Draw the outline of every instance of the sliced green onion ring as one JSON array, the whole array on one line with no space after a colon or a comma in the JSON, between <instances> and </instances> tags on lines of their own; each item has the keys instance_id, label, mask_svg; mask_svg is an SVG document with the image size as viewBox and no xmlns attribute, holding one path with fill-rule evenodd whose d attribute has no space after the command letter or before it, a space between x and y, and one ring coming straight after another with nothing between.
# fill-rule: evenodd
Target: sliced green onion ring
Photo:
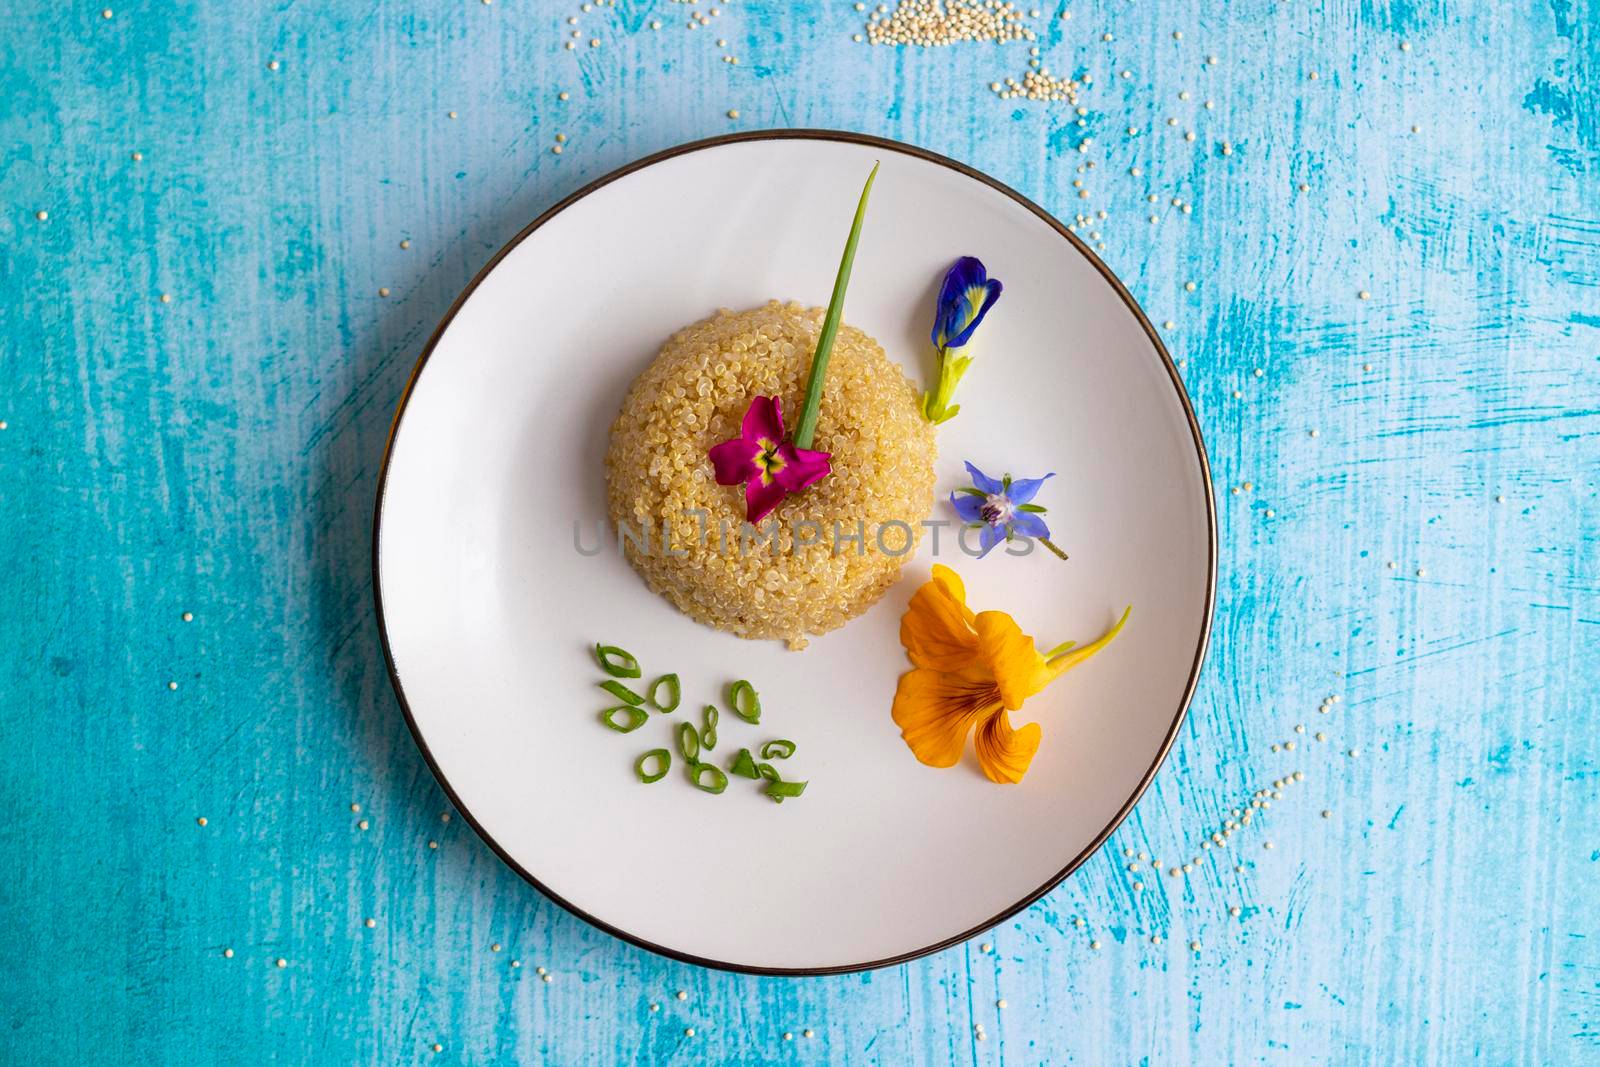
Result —
<instances>
[{"instance_id":1,"label":"sliced green onion ring","mask_svg":"<svg viewBox=\"0 0 1600 1067\"><path fill-rule=\"evenodd\" d=\"M701 748L699 735L691 723L683 722L678 726L677 731L678 750L685 760L693 764L697 759Z\"/></svg>"},{"instance_id":2,"label":"sliced green onion ring","mask_svg":"<svg viewBox=\"0 0 1600 1067\"><path fill-rule=\"evenodd\" d=\"M615 680L609 680L604 682L598 683L599 687L621 700L632 705L640 705L644 703L644 697Z\"/></svg>"},{"instance_id":3,"label":"sliced green onion ring","mask_svg":"<svg viewBox=\"0 0 1600 1067\"><path fill-rule=\"evenodd\" d=\"M776 802L781 803L783 799L798 797L802 795L808 783L804 781L780 781L771 781L763 792Z\"/></svg>"},{"instance_id":4,"label":"sliced green onion ring","mask_svg":"<svg viewBox=\"0 0 1600 1067\"><path fill-rule=\"evenodd\" d=\"M706 705L703 710L703 727L701 731L701 742L704 750L709 751L715 748L717 736L717 727L720 716L718 709L711 705Z\"/></svg>"},{"instance_id":5,"label":"sliced green onion ring","mask_svg":"<svg viewBox=\"0 0 1600 1067\"><path fill-rule=\"evenodd\" d=\"M751 724L758 724L760 720L761 704L759 695L747 680L740 680L733 683L730 687L728 696L730 705L735 714Z\"/></svg>"},{"instance_id":6,"label":"sliced green onion ring","mask_svg":"<svg viewBox=\"0 0 1600 1067\"><path fill-rule=\"evenodd\" d=\"M642 674L637 659L630 653L620 647L596 644L595 649L596 657L600 666L607 674L617 678L638 678Z\"/></svg>"},{"instance_id":7,"label":"sliced green onion ring","mask_svg":"<svg viewBox=\"0 0 1600 1067\"><path fill-rule=\"evenodd\" d=\"M715 795L723 792L729 783L725 773L713 764L691 761L688 767L689 778L696 788ZM709 783L705 779L707 775L711 776Z\"/></svg>"},{"instance_id":8,"label":"sliced green onion ring","mask_svg":"<svg viewBox=\"0 0 1600 1067\"><path fill-rule=\"evenodd\" d=\"M659 748L643 753L636 761L634 767L638 780L642 783L654 783L664 777L670 769L672 761L671 753L666 748ZM653 773L648 773L645 769L646 762L652 759L657 760L659 769Z\"/></svg>"},{"instance_id":9,"label":"sliced green onion ring","mask_svg":"<svg viewBox=\"0 0 1600 1067\"><path fill-rule=\"evenodd\" d=\"M756 766L752 753L747 747L740 751L729 766L729 770L736 775L751 779L759 779L761 775Z\"/></svg>"},{"instance_id":10,"label":"sliced green onion ring","mask_svg":"<svg viewBox=\"0 0 1600 1067\"><path fill-rule=\"evenodd\" d=\"M681 700L681 689L679 677L676 673L669 673L655 680L649 690L649 703L657 711L663 713L670 713L676 710ZM670 692L670 703L663 702L659 694L664 685Z\"/></svg>"},{"instance_id":11,"label":"sliced green onion ring","mask_svg":"<svg viewBox=\"0 0 1600 1067\"><path fill-rule=\"evenodd\" d=\"M764 760L777 759L787 759L793 755L797 747L794 742L786 739L775 739L764 744L759 752Z\"/></svg>"},{"instance_id":12,"label":"sliced green onion ring","mask_svg":"<svg viewBox=\"0 0 1600 1067\"><path fill-rule=\"evenodd\" d=\"M618 732L625 733L631 732L644 724L648 717L648 713L641 707L630 704L621 704L600 712L599 717L603 724L609 728ZM625 724L617 722L615 717L619 712L627 714L628 720Z\"/></svg>"},{"instance_id":13,"label":"sliced green onion ring","mask_svg":"<svg viewBox=\"0 0 1600 1067\"><path fill-rule=\"evenodd\" d=\"M759 776L773 782L781 782L782 778L778 771L769 763L762 762L755 765Z\"/></svg>"}]
</instances>

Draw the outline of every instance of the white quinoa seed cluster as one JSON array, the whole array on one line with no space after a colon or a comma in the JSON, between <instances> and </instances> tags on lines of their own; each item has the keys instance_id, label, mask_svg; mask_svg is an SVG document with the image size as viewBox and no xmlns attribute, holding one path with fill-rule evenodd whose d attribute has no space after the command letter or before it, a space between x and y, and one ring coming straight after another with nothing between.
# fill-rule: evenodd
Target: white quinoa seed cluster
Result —
<instances>
[{"instance_id":1,"label":"white quinoa seed cluster","mask_svg":"<svg viewBox=\"0 0 1600 1067\"><path fill-rule=\"evenodd\" d=\"M991 41L1036 40L1038 34L1023 21L1023 11L1011 0L899 0L893 9L881 2L868 17L865 27L870 44L909 45L923 47L941 47L969 41ZM864 10L866 4L858 3L855 10Z\"/></svg>"},{"instance_id":2,"label":"white quinoa seed cluster","mask_svg":"<svg viewBox=\"0 0 1600 1067\"><path fill-rule=\"evenodd\" d=\"M910 526L913 551L932 503L936 431L922 416L918 389L872 338L849 325L841 326L830 360L812 448L831 453L832 475L783 501L774 513L778 530L773 546L753 540L741 553L745 508L743 487L717 485L707 453L711 447L737 435L752 396L779 395L787 430L795 427L824 310L774 302L742 312L721 311L674 334L634 382L611 429L606 465L611 522L653 528L649 552L624 538L624 553L649 586L695 620L746 638L787 639L793 648L804 648L807 634L821 634L841 626L871 606L896 580L911 551L900 552L907 536L893 521ZM848 538L864 523L864 544L834 538L835 522ZM672 555L662 550L660 533L664 519L671 530Z\"/></svg>"}]
</instances>

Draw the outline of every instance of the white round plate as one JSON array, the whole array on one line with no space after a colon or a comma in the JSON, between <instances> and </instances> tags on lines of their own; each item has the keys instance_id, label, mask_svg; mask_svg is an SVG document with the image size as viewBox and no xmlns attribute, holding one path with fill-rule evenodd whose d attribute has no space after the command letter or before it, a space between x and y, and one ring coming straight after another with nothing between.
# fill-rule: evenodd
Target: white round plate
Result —
<instances>
[{"instance_id":1,"label":"white round plate","mask_svg":"<svg viewBox=\"0 0 1600 1067\"><path fill-rule=\"evenodd\" d=\"M1198 428L1172 363L1126 289L1061 225L1017 193L958 163L897 143L826 131L775 131L726 137L666 151L593 183L527 227L466 287L424 351L397 413L380 481L374 551L378 615L393 683L422 752L459 810L512 868L572 912L634 944L694 963L765 973L828 973L897 963L973 936L1035 901L1092 853L1130 810L1173 741L1194 686L1210 627L1216 536L1209 476ZM1095 637L1131 602L1132 620L1111 647L1028 702L1014 722L1040 721L1044 740L1022 785L989 783L971 757L950 770L920 765L889 716L897 676L908 668L897 634L903 608L932 565L929 538L880 604L802 652L736 638L695 623L648 590L614 548L586 557L574 546L574 522L583 521L588 549L606 512L603 461L609 428L629 384L673 331L713 312L781 298L826 305L860 187L874 161L881 160L844 313L925 383L933 367L928 335L939 279L958 255L978 255L1006 290L977 335L977 360L959 389L960 415L940 428L936 518L953 519L948 492L968 482L961 461L1021 477L1057 472L1038 498L1070 563L1045 553L968 559L943 538L939 558L964 576L971 605L1007 611L1044 646ZM759 728L723 713L717 758L780 736L799 744L785 775L810 780L805 797L776 806L743 778L716 797L691 788L678 765L658 784L639 784L632 763L738 677L754 681L765 707ZM629 648L650 677L673 670L684 679L683 708L625 736L601 727L596 641Z\"/></svg>"}]
</instances>

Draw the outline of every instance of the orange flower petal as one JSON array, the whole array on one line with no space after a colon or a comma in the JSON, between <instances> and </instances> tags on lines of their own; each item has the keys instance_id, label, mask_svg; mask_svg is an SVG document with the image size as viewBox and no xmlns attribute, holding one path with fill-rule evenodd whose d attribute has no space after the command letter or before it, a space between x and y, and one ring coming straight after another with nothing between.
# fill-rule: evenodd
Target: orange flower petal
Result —
<instances>
[{"instance_id":1,"label":"orange flower petal","mask_svg":"<svg viewBox=\"0 0 1600 1067\"><path fill-rule=\"evenodd\" d=\"M966 606L964 586L955 572L941 565L934 565L932 579L919 588L912 597L902 621L900 638L914 666L945 671L961 670L977 661L978 640L972 628L973 614Z\"/></svg>"},{"instance_id":2,"label":"orange flower petal","mask_svg":"<svg viewBox=\"0 0 1600 1067\"><path fill-rule=\"evenodd\" d=\"M1000 710L998 695L992 680L980 665L958 672L945 672L921 668L903 674L899 680L892 710L894 721L901 727L902 736L918 760L931 766L948 767L958 763L965 749L967 736L978 716Z\"/></svg>"},{"instance_id":3,"label":"orange flower petal","mask_svg":"<svg viewBox=\"0 0 1600 1067\"><path fill-rule=\"evenodd\" d=\"M934 564L931 571L932 580L940 584L953 598L964 606L966 598L964 583L957 572L952 569L941 564Z\"/></svg>"},{"instance_id":4,"label":"orange flower petal","mask_svg":"<svg viewBox=\"0 0 1600 1067\"><path fill-rule=\"evenodd\" d=\"M1008 710L1019 710L1026 698L1042 690L1054 676L1037 650L1032 638L1022 633L1015 621L1003 611L985 611L976 616L975 622L980 652L996 681L1001 701Z\"/></svg>"},{"instance_id":5,"label":"orange flower petal","mask_svg":"<svg viewBox=\"0 0 1600 1067\"><path fill-rule=\"evenodd\" d=\"M1001 710L980 722L974 739L978 761L986 777L997 783L1019 783L1025 774L1040 744L1042 728L1036 723L1028 723L1019 730L1012 730L1007 711Z\"/></svg>"}]
</instances>

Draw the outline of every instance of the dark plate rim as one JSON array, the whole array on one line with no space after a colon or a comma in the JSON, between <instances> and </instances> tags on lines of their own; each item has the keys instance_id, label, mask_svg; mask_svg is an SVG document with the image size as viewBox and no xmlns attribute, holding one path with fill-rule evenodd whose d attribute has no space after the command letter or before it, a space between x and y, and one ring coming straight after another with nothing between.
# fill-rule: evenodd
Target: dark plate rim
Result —
<instances>
[{"instance_id":1,"label":"dark plate rim","mask_svg":"<svg viewBox=\"0 0 1600 1067\"><path fill-rule=\"evenodd\" d=\"M498 857L539 892L581 920L625 942L667 958L712 969L763 976L820 976L850 973L898 965L962 943L1001 924L1038 901L1086 862L1122 823L1145 792L1175 742L1198 683L1213 624L1218 551L1215 505L1209 462L1198 421L1174 362L1145 313L1115 274L1070 230L1036 203L997 180L949 157L912 145L861 133L816 129L783 129L740 132L690 142L653 153L596 179L559 201L520 231L480 269L452 303L429 338L411 372L391 422L378 477L372 532L372 583L378 629L387 672L409 730L428 767L453 806ZM394 443L419 376L452 320L482 282L510 252L557 214L603 187L654 164L697 151L739 143L771 140L817 140L850 143L897 153L946 167L1004 194L1034 214L1070 243L1106 280L1138 320L1162 360L1190 428L1205 493L1208 533L1208 565L1204 621L1184 692L1162 745L1132 794L1092 842L1045 883L992 918L929 945L886 958L824 967L794 968L753 966L701 957L653 943L607 923L553 892L514 860L480 824L462 802L434 758L414 718L398 674L384 615L379 559L383 503Z\"/></svg>"}]
</instances>

